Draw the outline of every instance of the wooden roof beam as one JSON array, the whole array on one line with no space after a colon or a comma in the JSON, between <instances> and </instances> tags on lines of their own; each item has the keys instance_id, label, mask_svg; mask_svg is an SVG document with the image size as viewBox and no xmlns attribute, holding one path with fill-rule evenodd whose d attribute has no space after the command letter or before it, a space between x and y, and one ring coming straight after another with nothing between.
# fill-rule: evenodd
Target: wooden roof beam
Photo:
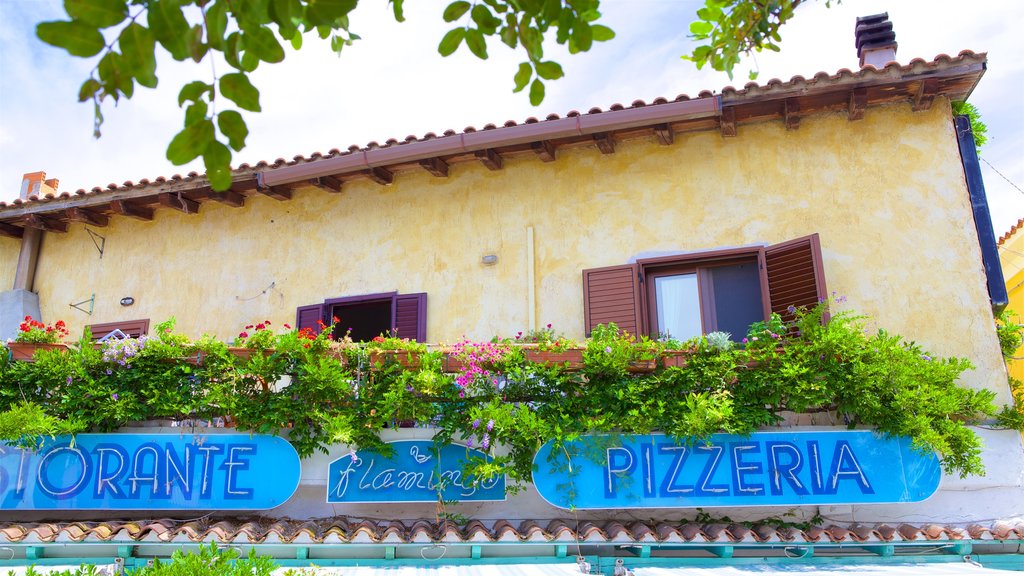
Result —
<instances>
[{"instance_id":1,"label":"wooden roof beam","mask_svg":"<svg viewBox=\"0 0 1024 576\"><path fill-rule=\"evenodd\" d=\"M784 123L787 130L794 130L798 128L800 123L800 107L796 98L787 98L783 103L783 111Z\"/></svg>"},{"instance_id":2,"label":"wooden roof beam","mask_svg":"<svg viewBox=\"0 0 1024 576\"><path fill-rule=\"evenodd\" d=\"M380 167L373 167L366 171L365 174L369 179L378 184L383 185L389 185L393 183L394 179L394 173L387 169Z\"/></svg>"},{"instance_id":3,"label":"wooden roof beam","mask_svg":"<svg viewBox=\"0 0 1024 576\"><path fill-rule=\"evenodd\" d=\"M670 126L667 124L658 124L653 127L654 132L660 144L665 145L670 145L674 143L674 132Z\"/></svg>"},{"instance_id":4,"label":"wooden roof beam","mask_svg":"<svg viewBox=\"0 0 1024 576\"><path fill-rule=\"evenodd\" d=\"M723 107L720 119L720 130L723 137L735 137L737 134L737 128L735 116L735 108L731 106L727 107Z\"/></svg>"},{"instance_id":5,"label":"wooden roof beam","mask_svg":"<svg viewBox=\"0 0 1024 576\"><path fill-rule=\"evenodd\" d=\"M257 192L280 201L286 201L292 199L292 190L281 186L257 186Z\"/></svg>"},{"instance_id":6,"label":"wooden roof beam","mask_svg":"<svg viewBox=\"0 0 1024 576\"><path fill-rule=\"evenodd\" d=\"M326 175L327 176L314 177L309 179L309 184L324 191L331 193L340 193L342 190L342 180L336 176Z\"/></svg>"},{"instance_id":7,"label":"wooden roof beam","mask_svg":"<svg viewBox=\"0 0 1024 576\"><path fill-rule=\"evenodd\" d=\"M928 110L931 106L938 91L938 79L932 78L921 81L918 89L913 99L912 111L919 111Z\"/></svg>"},{"instance_id":8,"label":"wooden roof beam","mask_svg":"<svg viewBox=\"0 0 1024 576\"><path fill-rule=\"evenodd\" d=\"M10 224L2 222L0 222L0 236L4 236L14 238L20 238L23 236L24 230L23 228Z\"/></svg>"},{"instance_id":9,"label":"wooden roof beam","mask_svg":"<svg viewBox=\"0 0 1024 576\"><path fill-rule=\"evenodd\" d=\"M169 193L160 193L158 196L158 203L162 206L180 211L187 214L197 214L200 206L199 202L185 197L179 194Z\"/></svg>"},{"instance_id":10,"label":"wooden roof beam","mask_svg":"<svg viewBox=\"0 0 1024 576\"><path fill-rule=\"evenodd\" d=\"M141 206L124 200L115 200L110 203L110 208L113 213L145 221L153 221L153 209L148 207Z\"/></svg>"},{"instance_id":11,"label":"wooden roof beam","mask_svg":"<svg viewBox=\"0 0 1024 576\"><path fill-rule=\"evenodd\" d=\"M439 157L434 157L418 161L419 165L435 177L448 177L449 173L449 164Z\"/></svg>"},{"instance_id":12,"label":"wooden roof beam","mask_svg":"<svg viewBox=\"0 0 1024 576\"><path fill-rule=\"evenodd\" d=\"M66 233L68 228L67 223L53 219L34 214L30 214L25 216L23 221L26 227L30 227L48 232L55 232Z\"/></svg>"},{"instance_id":13,"label":"wooden roof beam","mask_svg":"<svg viewBox=\"0 0 1024 576\"><path fill-rule=\"evenodd\" d=\"M97 227L104 227L108 225L109 219L105 214L82 208L69 208L65 213L68 220L71 221L80 222Z\"/></svg>"},{"instance_id":14,"label":"wooden roof beam","mask_svg":"<svg viewBox=\"0 0 1024 576\"><path fill-rule=\"evenodd\" d=\"M606 132L603 132L592 135L595 143L602 154L613 154L615 151L615 144L610 134Z\"/></svg>"},{"instance_id":15,"label":"wooden roof beam","mask_svg":"<svg viewBox=\"0 0 1024 576\"><path fill-rule=\"evenodd\" d=\"M539 158L544 162L554 162L556 158L555 153L555 148L551 141L547 140L540 141L531 143L531 148L537 156Z\"/></svg>"},{"instance_id":16,"label":"wooden roof beam","mask_svg":"<svg viewBox=\"0 0 1024 576\"><path fill-rule=\"evenodd\" d=\"M865 88L855 88L850 94L848 108L848 119L852 121L862 119L867 105L867 93Z\"/></svg>"},{"instance_id":17,"label":"wooden roof beam","mask_svg":"<svg viewBox=\"0 0 1024 576\"><path fill-rule=\"evenodd\" d=\"M478 150L474 153L475 157L481 161L485 167L493 171L501 170L503 166L503 159L494 149L485 149L483 150Z\"/></svg>"},{"instance_id":18,"label":"wooden roof beam","mask_svg":"<svg viewBox=\"0 0 1024 576\"><path fill-rule=\"evenodd\" d=\"M245 196L234 190L229 190L221 192L217 192L211 190L208 195L208 199L236 208L244 206Z\"/></svg>"}]
</instances>

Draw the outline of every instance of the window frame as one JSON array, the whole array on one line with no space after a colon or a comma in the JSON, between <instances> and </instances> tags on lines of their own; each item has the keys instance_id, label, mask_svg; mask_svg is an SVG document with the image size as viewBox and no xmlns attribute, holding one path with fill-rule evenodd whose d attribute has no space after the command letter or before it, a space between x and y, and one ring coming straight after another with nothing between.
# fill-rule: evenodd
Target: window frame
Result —
<instances>
[{"instance_id":1,"label":"window frame","mask_svg":"<svg viewBox=\"0 0 1024 576\"><path fill-rule=\"evenodd\" d=\"M649 258L637 259L640 281L644 286L641 292L641 315L643 322L643 333L655 338L660 335L657 319L658 307L654 279L661 277L692 273L697 274L698 297L701 320L701 333L706 334L718 329L715 299L711 275L704 271L718 267L755 262L758 268L758 281L761 298L762 320L767 320L771 314L765 262L765 246L754 246Z\"/></svg>"},{"instance_id":2,"label":"window frame","mask_svg":"<svg viewBox=\"0 0 1024 576\"><path fill-rule=\"evenodd\" d=\"M137 333L139 336L148 334L150 322L150 318L141 319L92 324L86 326L90 331L92 338L94 342L106 336L115 330L119 330L130 337L138 337L132 335Z\"/></svg>"},{"instance_id":3,"label":"window frame","mask_svg":"<svg viewBox=\"0 0 1024 576\"><path fill-rule=\"evenodd\" d=\"M317 320L329 325L336 305L356 304L374 302L390 302L391 312L389 331L399 331L398 337L406 337L421 342L426 342L426 324L427 296L426 292L416 293L402 293L390 291L324 299L322 303L297 307L296 313L296 325L298 329L308 328L318 335L320 330ZM407 328L404 332L400 330L401 326Z\"/></svg>"}]
</instances>

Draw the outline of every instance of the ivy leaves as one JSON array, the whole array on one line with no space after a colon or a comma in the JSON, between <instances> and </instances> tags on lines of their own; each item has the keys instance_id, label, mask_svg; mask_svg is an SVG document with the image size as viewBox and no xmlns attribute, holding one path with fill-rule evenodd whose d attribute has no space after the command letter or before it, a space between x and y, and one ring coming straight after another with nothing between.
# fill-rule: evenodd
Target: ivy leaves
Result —
<instances>
[{"instance_id":1,"label":"ivy leaves","mask_svg":"<svg viewBox=\"0 0 1024 576\"><path fill-rule=\"evenodd\" d=\"M599 0L570 1L556 0L537 0L522 2L511 0L483 0L473 3L463 0L457 0L448 4L443 13L444 22L455 22L468 19L465 25L451 29L442 39L438 46L438 52L443 56L450 56L464 43L473 55L483 60L488 58L487 38L495 36L509 48L525 50L528 60L520 64L514 76L514 92L523 91L528 85L531 105L540 105L545 95L544 80L556 80L564 75L561 65L553 61L544 61L543 41L553 29L556 43L567 46L571 54L588 51L594 43L611 40L616 35L609 27L593 23L600 17Z\"/></svg>"}]
</instances>

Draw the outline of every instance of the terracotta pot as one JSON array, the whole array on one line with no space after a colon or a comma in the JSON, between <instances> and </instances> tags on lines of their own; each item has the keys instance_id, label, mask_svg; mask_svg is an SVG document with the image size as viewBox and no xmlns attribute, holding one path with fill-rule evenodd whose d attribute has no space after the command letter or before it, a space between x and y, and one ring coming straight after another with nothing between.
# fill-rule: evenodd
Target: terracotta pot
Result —
<instances>
[{"instance_id":1,"label":"terracotta pot","mask_svg":"<svg viewBox=\"0 0 1024 576\"><path fill-rule=\"evenodd\" d=\"M531 362L544 364L561 365L565 371L576 371L580 370L584 367L583 358L584 348L572 348L561 351L546 351L535 348L528 347L523 350L526 360Z\"/></svg>"},{"instance_id":2,"label":"terracotta pot","mask_svg":"<svg viewBox=\"0 0 1024 576\"><path fill-rule=\"evenodd\" d=\"M683 367L687 366L688 356L689 358L689 352L684 350L667 350L663 353L662 360L663 364L666 368L671 367Z\"/></svg>"},{"instance_id":3,"label":"terracotta pot","mask_svg":"<svg viewBox=\"0 0 1024 576\"><path fill-rule=\"evenodd\" d=\"M29 362L35 362L34 355L37 350L66 350L68 345L61 343L26 343L10 342L7 345L13 360Z\"/></svg>"},{"instance_id":4,"label":"terracotta pot","mask_svg":"<svg viewBox=\"0 0 1024 576\"><path fill-rule=\"evenodd\" d=\"M445 373L463 373L467 368L467 364L455 354L445 352L443 356L444 361L443 365Z\"/></svg>"},{"instance_id":5,"label":"terracotta pot","mask_svg":"<svg viewBox=\"0 0 1024 576\"><path fill-rule=\"evenodd\" d=\"M650 360L636 360L629 363L627 367L627 372L637 374L653 373L657 367L657 362L655 358Z\"/></svg>"},{"instance_id":6,"label":"terracotta pot","mask_svg":"<svg viewBox=\"0 0 1024 576\"><path fill-rule=\"evenodd\" d=\"M418 369L421 365L421 353L408 351L396 350L387 351L385 350L372 350L369 355L369 362L372 369L378 366L382 366L390 362L394 362L406 369Z\"/></svg>"},{"instance_id":7,"label":"terracotta pot","mask_svg":"<svg viewBox=\"0 0 1024 576\"><path fill-rule=\"evenodd\" d=\"M228 352L240 360L246 362L251 359L252 356L258 352L257 350L244 347L228 347ZM274 349L268 349L263 352L264 356L269 356L274 353Z\"/></svg>"}]
</instances>

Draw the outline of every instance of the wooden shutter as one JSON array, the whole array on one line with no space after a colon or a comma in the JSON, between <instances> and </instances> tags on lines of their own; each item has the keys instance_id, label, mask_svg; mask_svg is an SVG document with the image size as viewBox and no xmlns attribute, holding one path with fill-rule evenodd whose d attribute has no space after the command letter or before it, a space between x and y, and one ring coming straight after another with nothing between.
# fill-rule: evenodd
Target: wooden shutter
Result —
<instances>
[{"instance_id":1,"label":"wooden shutter","mask_svg":"<svg viewBox=\"0 0 1024 576\"><path fill-rule=\"evenodd\" d=\"M827 296L819 238L816 233L808 236L766 247L765 258L769 299L771 312L779 314L784 320L791 320L794 315L788 311L790 306L798 307L813 306Z\"/></svg>"},{"instance_id":2,"label":"wooden shutter","mask_svg":"<svg viewBox=\"0 0 1024 576\"><path fill-rule=\"evenodd\" d=\"M645 333L641 295L639 267L636 263L627 265L583 270L584 306L584 320L586 335L590 336L591 331L596 325L614 322L622 330L637 336Z\"/></svg>"},{"instance_id":3,"label":"wooden shutter","mask_svg":"<svg viewBox=\"0 0 1024 576\"><path fill-rule=\"evenodd\" d=\"M322 321L324 316L324 305L318 304L314 305L302 306L297 309L296 320L296 329L301 330L305 328L310 328L316 334L320 334L320 328L319 321Z\"/></svg>"},{"instance_id":4,"label":"wooden shutter","mask_svg":"<svg viewBox=\"0 0 1024 576\"><path fill-rule=\"evenodd\" d=\"M115 330L119 330L128 337L137 338L148 333L149 319L141 319L137 320L96 324L88 326L94 341L103 338Z\"/></svg>"},{"instance_id":5,"label":"wooden shutter","mask_svg":"<svg viewBox=\"0 0 1024 576\"><path fill-rule=\"evenodd\" d=\"M427 293L415 293L413 294L403 294L395 296L393 310L394 317L392 327L399 337L422 342L426 342L426 315Z\"/></svg>"}]
</instances>

